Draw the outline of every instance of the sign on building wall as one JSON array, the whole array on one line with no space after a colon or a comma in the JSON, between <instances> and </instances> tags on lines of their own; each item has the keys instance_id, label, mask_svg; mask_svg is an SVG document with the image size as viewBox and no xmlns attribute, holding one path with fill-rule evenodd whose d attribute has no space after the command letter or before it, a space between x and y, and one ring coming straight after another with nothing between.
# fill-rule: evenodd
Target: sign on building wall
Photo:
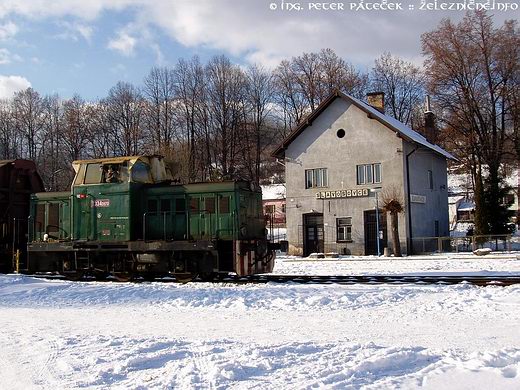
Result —
<instances>
[{"instance_id":1,"label":"sign on building wall","mask_svg":"<svg viewBox=\"0 0 520 390\"><path fill-rule=\"evenodd\" d=\"M339 198L362 197L369 197L369 189L365 188L363 189L351 189L347 190L325 191L321 191L316 193L316 199L332 199Z\"/></svg>"},{"instance_id":2,"label":"sign on building wall","mask_svg":"<svg viewBox=\"0 0 520 390\"><path fill-rule=\"evenodd\" d=\"M410 199L412 203L416 203L425 204L426 202L426 196L413 194L410 194Z\"/></svg>"}]
</instances>

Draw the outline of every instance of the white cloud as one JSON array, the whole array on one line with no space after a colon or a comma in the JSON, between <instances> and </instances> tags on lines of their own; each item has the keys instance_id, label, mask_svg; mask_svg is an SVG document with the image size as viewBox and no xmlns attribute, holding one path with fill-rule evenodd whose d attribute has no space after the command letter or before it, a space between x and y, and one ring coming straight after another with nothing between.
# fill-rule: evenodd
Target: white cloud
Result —
<instances>
[{"instance_id":1,"label":"white cloud","mask_svg":"<svg viewBox=\"0 0 520 390\"><path fill-rule=\"evenodd\" d=\"M4 99L12 97L15 92L31 87L31 83L25 78L21 76L10 76L0 75L0 99Z\"/></svg>"},{"instance_id":2,"label":"white cloud","mask_svg":"<svg viewBox=\"0 0 520 390\"><path fill-rule=\"evenodd\" d=\"M440 12L400 11L396 12L312 11L304 10L300 12L275 10L270 10L269 4L274 3L280 6L281 0L246 1L242 0L97 0L82 1L58 0L51 1L45 0L22 1L18 0L1 0L0 5L0 18L15 15L37 19L50 18L72 17L84 22L93 21L103 13L124 11L134 13L134 25L157 27L178 42L189 47L204 47L243 57L249 62L259 62L267 66L275 66L281 59L328 47L334 49L339 55L360 66L371 67L375 58L386 51L407 58L418 58L421 51L420 34L436 27L442 18L461 19L464 12ZM108 43L108 47L125 55L133 55L138 41L143 46L150 44L141 30L126 28ZM506 13L495 14L497 24L512 16ZM88 29L76 31L88 40L93 31ZM301 1L303 8L307 8L307 1ZM82 23L84 27L92 23Z\"/></svg>"},{"instance_id":3,"label":"white cloud","mask_svg":"<svg viewBox=\"0 0 520 390\"><path fill-rule=\"evenodd\" d=\"M0 65L4 65L9 64L16 61L21 61L22 59L19 55L11 53L8 49L2 48L0 48Z\"/></svg>"},{"instance_id":4,"label":"white cloud","mask_svg":"<svg viewBox=\"0 0 520 390\"><path fill-rule=\"evenodd\" d=\"M51 1L47 0L2 0L0 3L0 19L13 14L38 19L51 17L70 16L76 17L85 20L95 20L103 11L112 10L116 11L125 10L129 7L138 4L147 4L147 0L91 0L85 1L55 0Z\"/></svg>"},{"instance_id":5,"label":"white cloud","mask_svg":"<svg viewBox=\"0 0 520 390\"><path fill-rule=\"evenodd\" d=\"M136 43L136 39L124 31L119 31L116 38L109 41L107 47L110 49L115 50L126 56L133 55Z\"/></svg>"},{"instance_id":6,"label":"white cloud","mask_svg":"<svg viewBox=\"0 0 520 390\"><path fill-rule=\"evenodd\" d=\"M81 38L85 39L88 42L90 42L94 30L92 26L90 25L78 22L72 22L62 21L58 22L58 26L64 30L59 34L55 37L62 39L77 41Z\"/></svg>"},{"instance_id":7,"label":"white cloud","mask_svg":"<svg viewBox=\"0 0 520 390\"><path fill-rule=\"evenodd\" d=\"M18 26L12 22L10 21L8 22L0 25L0 41L5 40L12 38L16 35L19 30Z\"/></svg>"}]
</instances>

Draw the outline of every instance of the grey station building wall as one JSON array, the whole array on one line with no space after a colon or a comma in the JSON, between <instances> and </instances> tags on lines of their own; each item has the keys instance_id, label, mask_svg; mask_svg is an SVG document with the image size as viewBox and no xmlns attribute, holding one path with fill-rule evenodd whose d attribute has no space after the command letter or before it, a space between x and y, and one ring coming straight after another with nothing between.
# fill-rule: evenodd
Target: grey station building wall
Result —
<instances>
[{"instance_id":1,"label":"grey station building wall","mask_svg":"<svg viewBox=\"0 0 520 390\"><path fill-rule=\"evenodd\" d=\"M400 190L405 203L408 197L406 169L406 156L409 152L410 185L412 197L411 210L411 229L414 237L448 236L448 210L446 157L413 142L406 141L395 132L377 120L372 119L366 112L347 100L337 98L331 103L285 148L287 233L290 255L306 255L315 250L359 255L374 251L375 239L367 230L369 222L374 222L376 202L375 188L380 194L392 186ZM362 164L381 164L381 183L357 184L357 166ZM328 183L322 188L306 188L306 170L327 168ZM406 254L410 233L408 210L399 215L399 232L402 250ZM391 247L390 217L386 218L386 230L383 223L386 216L381 215L381 228L384 232L384 238L381 242L381 254L384 246ZM305 230L312 216L322 217L323 231ZM350 221L350 235L346 241L344 233L338 240L338 224ZM322 241L322 247L316 248L310 244L317 234ZM346 134L341 138L337 136L341 128ZM370 249L367 240L372 240Z\"/></svg>"}]
</instances>

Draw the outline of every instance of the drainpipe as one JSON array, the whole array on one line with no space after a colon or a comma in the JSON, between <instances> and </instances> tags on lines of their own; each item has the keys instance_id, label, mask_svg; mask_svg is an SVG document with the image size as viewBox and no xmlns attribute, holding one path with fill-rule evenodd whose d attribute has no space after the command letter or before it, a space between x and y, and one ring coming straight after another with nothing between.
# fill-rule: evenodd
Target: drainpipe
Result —
<instances>
[{"instance_id":1,"label":"drainpipe","mask_svg":"<svg viewBox=\"0 0 520 390\"><path fill-rule=\"evenodd\" d=\"M413 254L413 239L412 227L411 204L411 193L410 182L409 161L409 157L417 151L418 147L415 147L412 151L406 154L406 167L407 193L407 203L408 213L409 235L409 255Z\"/></svg>"}]
</instances>

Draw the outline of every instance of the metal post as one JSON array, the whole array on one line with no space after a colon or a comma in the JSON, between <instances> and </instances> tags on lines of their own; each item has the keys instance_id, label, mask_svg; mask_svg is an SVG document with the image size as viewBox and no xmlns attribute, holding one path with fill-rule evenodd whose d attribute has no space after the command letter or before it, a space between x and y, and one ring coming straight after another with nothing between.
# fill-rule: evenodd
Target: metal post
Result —
<instances>
[{"instance_id":1,"label":"metal post","mask_svg":"<svg viewBox=\"0 0 520 390\"><path fill-rule=\"evenodd\" d=\"M163 212L163 239L166 240L166 212Z\"/></svg>"},{"instance_id":2,"label":"metal post","mask_svg":"<svg viewBox=\"0 0 520 390\"><path fill-rule=\"evenodd\" d=\"M146 241L146 216L147 212L143 213L143 241Z\"/></svg>"},{"instance_id":3,"label":"metal post","mask_svg":"<svg viewBox=\"0 0 520 390\"><path fill-rule=\"evenodd\" d=\"M377 235L376 233L377 239L377 250L378 258L381 254L380 253L380 236L379 219L379 215L378 196L378 192L375 192L376 202L376 227Z\"/></svg>"}]
</instances>

